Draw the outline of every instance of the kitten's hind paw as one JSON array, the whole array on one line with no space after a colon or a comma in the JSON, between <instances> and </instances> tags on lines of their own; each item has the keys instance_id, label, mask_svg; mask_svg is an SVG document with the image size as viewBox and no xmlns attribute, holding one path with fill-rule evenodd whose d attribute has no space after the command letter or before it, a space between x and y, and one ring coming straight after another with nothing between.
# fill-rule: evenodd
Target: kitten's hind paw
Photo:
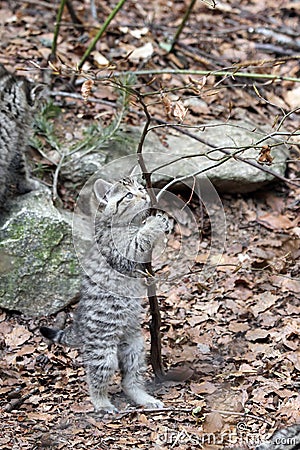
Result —
<instances>
[{"instance_id":1,"label":"kitten's hind paw","mask_svg":"<svg viewBox=\"0 0 300 450\"><path fill-rule=\"evenodd\" d=\"M160 401L157 399L153 398L153 401L149 402L144 405L145 409L160 409L164 408L164 403Z\"/></svg>"},{"instance_id":2,"label":"kitten's hind paw","mask_svg":"<svg viewBox=\"0 0 300 450\"><path fill-rule=\"evenodd\" d=\"M23 180L19 181L19 182L17 185L17 189L20 194L24 194L35 190L40 190L42 186L40 182L34 179L30 178L26 178Z\"/></svg>"},{"instance_id":3,"label":"kitten's hind paw","mask_svg":"<svg viewBox=\"0 0 300 450\"><path fill-rule=\"evenodd\" d=\"M119 412L115 405L114 405L107 399L101 399L101 401L94 402L94 408L96 413L100 415L111 414L115 414Z\"/></svg>"},{"instance_id":4,"label":"kitten's hind paw","mask_svg":"<svg viewBox=\"0 0 300 450\"><path fill-rule=\"evenodd\" d=\"M115 406L111 404L111 406L104 406L99 408L95 408L95 413L100 416L103 416L107 414L113 415L118 413L119 411Z\"/></svg>"}]
</instances>

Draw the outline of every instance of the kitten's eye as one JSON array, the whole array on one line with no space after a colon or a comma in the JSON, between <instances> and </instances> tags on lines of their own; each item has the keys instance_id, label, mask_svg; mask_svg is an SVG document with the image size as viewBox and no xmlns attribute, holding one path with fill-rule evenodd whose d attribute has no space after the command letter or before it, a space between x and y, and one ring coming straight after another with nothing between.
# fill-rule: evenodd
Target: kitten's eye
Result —
<instances>
[{"instance_id":1,"label":"kitten's eye","mask_svg":"<svg viewBox=\"0 0 300 450\"><path fill-rule=\"evenodd\" d=\"M132 199L133 198L133 194L130 192L129 191L126 195L127 200L128 199Z\"/></svg>"}]
</instances>

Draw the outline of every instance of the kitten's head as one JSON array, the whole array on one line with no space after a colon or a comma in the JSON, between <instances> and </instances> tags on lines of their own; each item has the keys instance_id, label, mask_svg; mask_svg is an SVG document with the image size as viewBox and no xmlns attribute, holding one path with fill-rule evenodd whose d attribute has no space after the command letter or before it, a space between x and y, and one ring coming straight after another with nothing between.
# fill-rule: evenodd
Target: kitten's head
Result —
<instances>
[{"instance_id":1,"label":"kitten's head","mask_svg":"<svg viewBox=\"0 0 300 450\"><path fill-rule=\"evenodd\" d=\"M116 220L128 223L135 219L142 220L148 215L151 204L150 198L144 186L143 186L134 179L130 178L125 178L113 184L111 184L101 179L97 180L94 185L94 191L98 204L103 207L107 215L111 215Z\"/></svg>"}]
</instances>

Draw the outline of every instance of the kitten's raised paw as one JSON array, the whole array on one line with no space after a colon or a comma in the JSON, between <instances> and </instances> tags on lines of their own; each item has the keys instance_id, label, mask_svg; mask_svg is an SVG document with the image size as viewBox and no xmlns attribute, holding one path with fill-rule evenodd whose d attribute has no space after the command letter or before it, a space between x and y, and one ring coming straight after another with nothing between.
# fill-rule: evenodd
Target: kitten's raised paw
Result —
<instances>
[{"instance_id":1,"label":"kitten's raised paw","mask_svg":"<svg viewBox=\"0 0 300 450\"><path fill-rule=\"evenodd\" d=\"M158 211L155 217L161 222L162 226L164 232L167 233L171 232L173 226L173 222L166 213L165 213Z\"/></svg>"}]
</instances>

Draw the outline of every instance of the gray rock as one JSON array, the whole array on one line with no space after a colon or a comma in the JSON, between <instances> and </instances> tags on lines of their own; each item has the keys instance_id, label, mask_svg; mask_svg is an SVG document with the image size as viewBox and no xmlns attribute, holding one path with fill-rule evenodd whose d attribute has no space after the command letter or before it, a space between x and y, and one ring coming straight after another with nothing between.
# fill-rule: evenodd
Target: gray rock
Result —
<instances>
[{"instance_id":1,"label":"gray rock","mask_svg":"<svg viewBox=\"0 0 300 450\"><path fill-rule=\"evenodd\" d=\"M88 149L84 147L84 148L73 153L66 157L60 171L60 177L64 180L64 184L67 188L75 185L73 184L83 184L94 174L111 161L135 152L140 136L140 128L134 127L127 130L119 130L113 139L101 143L101 137L99 136L100 143Z\"/></svg>"},{"instance_id":2,"label":"gray rock","mask_svg":"<svg viewBox=\"0 0 300 450\"><path fill-rule=\"evenodd\" d=\"M91 176L98 171L105 165L106 161L106 155L103 154L103 152L96 153L84 154L84 152L78 152L73 155L67 159L60 172L60 177L64 180L64 184L67 188L76 185L77 183L82 184Z\"/></svg>"},{"instance_id":3,"label":"gray rock","mask_svg":"<svg viewBox=\"0 0 300 450\"><path fill-rule=\"evenodd\" d=\"M58 211L52 204L51 196L48 190L43 189L19 196L12 201L10 211L1 217L0 230L0 306L7 309L20 311L26 314L39 316L55 313L69 303L79 291L81 270L73 247L72 238L71 218L67 215Z\"/></svg>"},{"instance_id":4,"label":"gray rock","mask_svg":"<svg viewBox=\"0 0 300 450\"><path fill-rule=\"evenodd\" d=\"M271 155L274 159L270 166L261 166L261 170L233 157L229 157L221 151L212 149L206 144L181 135L180 136L168 135L166 140L169 148L175 153L181 156L203 154L203 156L194 157L189 159L201 174L207 176L219 192L244 193L256 190L269 183L275 179L274 175L268 173L262 170L268 167L279 175L284 176L286 169L286 161L288 157L288 151L284 144L274 146L271 151ZM265 140L259 145L257 145L260 140L267 135L267 132L254 125L241 121L232 121L228 123L217 123L211 124L202 131L194 133L202 140L207 143L219 148L253 162L257 162L259 157L262 145L275 144L279 144L279 142L270 138ZM173 168L172 176L176 175L178 177L188 175L188 171L185 166L185 159L176 164L177 175Z\"/></svg>"},{"instance_id":5,"label":"gray rock","mask_svg":"<svg viewBox=\"0 0 300 450\"><path fill-rule=\"evenodd\" d=\"M148 170L153 171L157 166L166 165L152 176L153 182L159 182L163 184L175 178L179 178L198 173L203 177L207 177L219 192L243 193L254 191L269 183L275 179L274 175L267 173L263 168L269 168L276 173L283 176L286 169L286 160L288 156L288 151L284 144L277 145L271 149L271 155L274 159L270 166L262 165L261 169L250 165L235 158L224 154L221 149L253 162L257 162L260 154L261 146L280 142L270 138L257 145L268 133L257 126L243 121L232 121L228 123L216 122L209 124L201 131L190 130L204 142L200 142L171 129L165 136L163 145L157 135L153 132L148 133L143 150ZM135 154L141 134L142 128L131 127L123 134L124 140L121 144L112 142L107 149L107 157L102 176L108 179L117 179L129 173L137 163ZM180 160L167 166L170 162L180 158ZM211 148L209 144L220 149Z\"/></svg>"}]
</instances>

